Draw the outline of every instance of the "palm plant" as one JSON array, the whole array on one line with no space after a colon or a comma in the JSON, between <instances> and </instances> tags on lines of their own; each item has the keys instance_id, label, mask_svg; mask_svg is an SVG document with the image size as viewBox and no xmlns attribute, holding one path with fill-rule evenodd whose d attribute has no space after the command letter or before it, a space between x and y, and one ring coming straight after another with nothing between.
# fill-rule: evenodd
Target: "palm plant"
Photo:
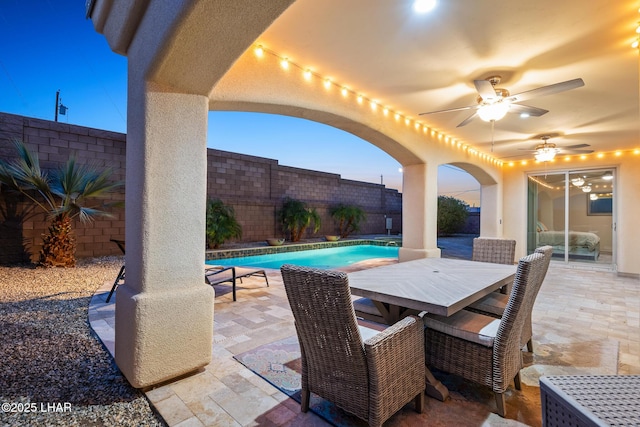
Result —
<instances>
[{"instance_id":1,"label":"palm plant","mask_svg":"<svg viewBox=\"0 0 640 427\"><path fill-rule=\"evenodd\" d=\"M338 222L338 229L341 238L346 238L350 234L359 231L361 222L366 220L366 214L361 208L357 206L341 204L331 209L330 213L334 220Z\"/></svg>"},{"instance_id":2,"label":"palm plant","mask_svg":"<svg viewBox=\"0 0 640 427\"><path fill-rule=\"evenodd\" d=\"M315 233L321 228L321 219L315 208L307 208L303 202L298 200L287 198L284 202L282 209L278 213L279 221L282 225L285 232L289 232L291 237L291 242L299 242L307 228L313 224L313 232Z\"/></svg>"},{"instance_id":3,"label":"palm plant","mask_svg":"<svg viewBox=\"0 0 640 427\"><path fill-rule=\"evenodd\" d=\"M10 189L21 193L37 207L48 215L50 222L47 234L43 235L43 246L40 252L39 263L45 266L74 267L76 262L75 253L76 245L72 227L73 218L78 218L81 223L87 223L99 216L111 216L102 209L121 203L102 203L96 206L88 206L87 202L103 199L121 186L122 182L110 182L111 168L101 172L95 167L78 164L73 154L60 169L51 174L41 169L37 154L30 151L23 141L13 140L18 154L17 158L9 162L0 160L0 183L5 185Z\"/></svg>"},{"instance_id":4,"label":"palm plant","mask_svg":"<svg viewBox=\"0 0 640 427\"><path fill-rule=\"evenodd\" d=\"M242 238L242 228L235 218L235 212L233 207L225 205L220 199L207 199L206 222L206 238L208 249L218 249L222 243L232 238Z\"/></svg>"}]
</instances>

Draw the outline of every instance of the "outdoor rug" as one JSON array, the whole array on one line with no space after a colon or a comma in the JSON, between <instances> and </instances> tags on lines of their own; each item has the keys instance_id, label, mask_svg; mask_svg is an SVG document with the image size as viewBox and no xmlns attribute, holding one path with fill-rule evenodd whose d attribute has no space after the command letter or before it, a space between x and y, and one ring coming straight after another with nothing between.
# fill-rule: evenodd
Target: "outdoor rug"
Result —
<instances>
[{"instance_id":1,"label":"outdoor rug","mask_svg":"<svg viewBox=\"0 0 640 427\"><path fill-rule=\"evenodd\" d=\"M441 402L427 397L425 413L416 414L411 402L390 420L389 425L411 425L417 422L435 426L459 425L464 426L539 426L541 422L541 409L538 380L541 375L572 374L617 374L618 342L613 340L589 341L585 339L582 343L539 344L535 354L523 353L525 366L522 372L522 391L517 391L510 387L506 393L508 419L504 419L493 413L495 406L493 393L489 388L472 384L457 376L435 371L434 375L449 389L451 398L446 402ZM301 368L300 351L297 337L293 336L282 340L267 344L234 356L236 360L295 400L300 403L300 376ZM310 410L335 426L367 426L365 422L311 393Z\"/></svg>"},{"instance_id":2,"label":"outdoor rug","mask_svg":"<svg viewBox=\"0 0 640 427\"><path fill-rule=\"evenodd\" d=\"M248 368L299 403L301 399L301 368L300 349L297 337L293 336L273 343L263 345L233 357ZM367 423L335 406L331 403L311 393L310 410L335 426L366 426Z\"/></svg>"}]
</instances>

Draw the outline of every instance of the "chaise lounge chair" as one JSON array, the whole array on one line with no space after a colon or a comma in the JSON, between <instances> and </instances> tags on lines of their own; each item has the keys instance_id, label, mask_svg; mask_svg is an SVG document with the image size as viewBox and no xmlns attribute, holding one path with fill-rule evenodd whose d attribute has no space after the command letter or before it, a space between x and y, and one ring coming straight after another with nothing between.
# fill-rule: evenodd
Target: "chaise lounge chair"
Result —
<instances>
[{"instance_id":1,"label":"chaise lounge chair","mask_svg":"<svg viewBox=\"0 0 640 427\"><path fill-rule=\"evenodd\" d=\"M239 280L241 284L243 278L254 276L263 276L268 287L269 285L267 276L264 270L258 270L249 268L230 266L232 267L214 266L206 267L205 274L205 282L210 285L217 285L223 283L232 283L233 301L236 301L236 281Z\"/></svg>"}]
</instances>

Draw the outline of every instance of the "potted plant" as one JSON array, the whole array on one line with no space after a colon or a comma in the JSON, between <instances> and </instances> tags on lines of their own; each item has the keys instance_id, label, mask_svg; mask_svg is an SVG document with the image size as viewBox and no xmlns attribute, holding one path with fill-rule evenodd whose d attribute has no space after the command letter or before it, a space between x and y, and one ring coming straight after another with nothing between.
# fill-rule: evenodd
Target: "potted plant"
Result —
<instances>
[{"instance_id":1,"label":"potted plant","mask_svg":"<svg viewBox=\"0 0 640 427\"><path fill-rule=\"evenodd\" d=\"M270 238L266 239L266 241L270 246L280 246L284 243L285 239L283 238Z\"/></svg>"}]
</instances>

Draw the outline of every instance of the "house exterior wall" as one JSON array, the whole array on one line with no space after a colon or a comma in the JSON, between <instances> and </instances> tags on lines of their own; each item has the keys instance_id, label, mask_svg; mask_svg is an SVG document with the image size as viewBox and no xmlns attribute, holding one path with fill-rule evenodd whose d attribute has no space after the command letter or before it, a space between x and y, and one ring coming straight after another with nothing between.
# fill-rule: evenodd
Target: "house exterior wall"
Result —
<instances>
[{"instance_id":1,"label":"house exterior wall","mask_svg":"<svg viewBox=\"0 0 640 427\"><path fill-rule=\"evenodd\" d=\"M284 235L276 221L276 213L285 197L298 199L317 209L322 219L322 227L317 234L336 234L336 229L329 213L330 207L340 203L358 205L366 211L368 217L361 227L362 234L385 233L385 217L393 218L393 234L401 233L402 207L402 194L395 190L386 188L382 185L341 179L339 175L279 165L276 160L216 150L207 149L207 196L217 198L234 207L237 218L243 228L243 241L256 241ZM0 113L0 158L5 160L16 156L11 140L20 139L37 152L43 168L53 170L66 161L75 152L79 161L95 163L100 168L112 167L114 180L124 181L126 141L125 134L9 114ZM47 230L46 214L35 211L29 213L27 206L7 193L6 189L0 189L0 263L36 261L43 241L41 237ZM78 258L121 254L119 249L110 239L125 239L124 208L113 208L111 218L99 218L91 224L74 223ZM112 196L114 201L124 201L124 189Z\"/></svg>"}]
</instances>

